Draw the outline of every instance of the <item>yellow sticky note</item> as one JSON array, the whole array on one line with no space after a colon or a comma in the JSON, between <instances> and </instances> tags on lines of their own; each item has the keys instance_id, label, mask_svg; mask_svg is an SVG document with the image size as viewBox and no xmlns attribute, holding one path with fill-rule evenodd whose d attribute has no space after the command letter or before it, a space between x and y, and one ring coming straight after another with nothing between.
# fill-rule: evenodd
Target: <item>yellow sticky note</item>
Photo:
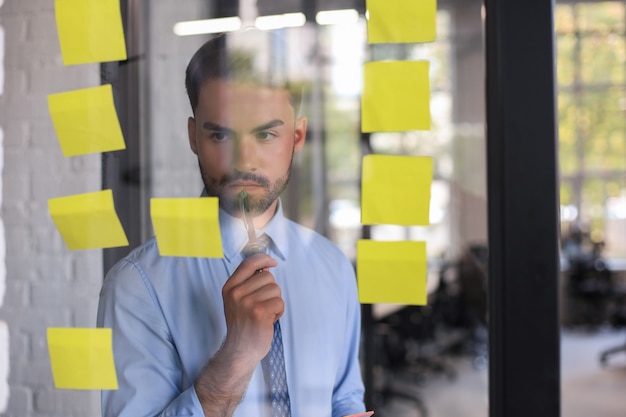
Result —
<instances>
[{"instance_id":1,"label":"yellow sticky note","mask_svg":"<svg viewBox=\"0 0 626 417\"><path fill-rule=\"evenodd\" d=\"M128 240L115 210L112 191L106 190L97 192L50 199L48 203L50 215L69 249L74 250L128 246Z\"/></svg>"},{"instance_id":2,"label":"yellow sticky note","mask_svg":"<svg viewBox=\"0 0 626 417\"><path fill-rule=\"evenodd\" d=\"M55 0L55 12L60 45L64 64L68 65L112 61L126 60L127 56L121 15L120 0Z\"/></svg>"},{"instance_id":3,"label":"yellow sticky note","mask_svg":"<svg viewBox=\"0 0 626 417\"><path fill-rule=\"evenodd\" d=\"M222 243L219 222L219 206L217 197L201 197L197 198L151 198L151 216L160 255L167 256L201 257L218 258L223 257Z\"/></svg>"},{"instance_id":4,"label":"yellow sticky note","mask_svg":"<svg viewBox=\"0 0 626 417\"><path fill-rule=\"evenodd\" d=\"M373 155L364 156L362 163L361 218L361 222L366 225L381 224L388 224L409 226L414 225L429 225L429 216L433 166L432 158L428 157L401 156L391 155Z\"/></svg>"},{"instance_id":5,"label":"yellow sticky note","mask_svg":"<svg viewBox=\"0 0 626 417\"><path fill-rule=\"evenodd\" d=\"M392 303L414 305L427 305L427 269L426 246L425 242L409 241L384 241L358 240L357 245L357 273L359 300L363 304L380 303Z\"/></svg>"},{"instance_id":6,"label":"yellow sticky note","mask_svg":"<svg viewBox=\"0 0 626 417\"><path fill-rule=\"evenodd\" d=\"M112 348L112 330L105 328L47 328L47 334L48 348L55 387L59 389L112 390L118 389L118 385Z\"/></svg>"},{"instance_id":7,"label":"yellow sticky note","mask_svg":"<svg viewBox=\"0 0 626 417\"><path fill-rule=\"evenodd\" d=\"M364 82L361 100L361 128L363 132L390 132L414 130L429 130L431 126L430 97L429 61L372 61L364 64Z\"/></svg>"},{"instance_id":8,"label":"yellow sticky note","mask_svg":"<svg viewBox=\"0 0 626 417\"><path fill-rule=\"evenodd\" d=\"M436 16L437 4L436 0L367 0L367 9L369 16L367 23L368 43L409 43L432 42L436 37Z\"/></svg>"},{"instance_id":9,"label":"yellow sticky note","mask_svg":"<svg viewBox=\"0 0 626 417\"><path fill-rule=\"evenodd\" d=\"M111 84L101 86L49 95L48 104L51 117L63 153L66 157L92 153L113 151L125 149L125 144L114 103Z\"/></svg>"}]
</instances>

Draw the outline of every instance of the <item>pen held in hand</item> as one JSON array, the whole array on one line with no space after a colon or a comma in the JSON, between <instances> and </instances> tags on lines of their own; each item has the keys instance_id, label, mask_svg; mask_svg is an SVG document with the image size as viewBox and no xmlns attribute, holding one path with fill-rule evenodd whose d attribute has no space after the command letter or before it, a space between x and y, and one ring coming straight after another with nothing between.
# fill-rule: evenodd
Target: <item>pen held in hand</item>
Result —
<instances>
[{"instance_id":1,"label":"pen held in hand","mask_svg":"<svg viewBox=\"0 0 626 417\"><path fill-rule=\"evenodd\" d=\"M249 197L246 190L242 190L239 194L239 206L243 222L247 231L249 240L243 250L244 259L259 253L265 253L266 249L265 245L261 244L257 238L249 206ZM257 274L263 271L263 269L259 269L254 272Z\"/></svg>"},{"instance_id":2,"label":"pen held in hand","mask_svg":"<svg viewBox=\"0 0 626 417\"><path fill-rule=\"evenodd\" d=\"M249 240L248 245L256 243L256 234L251 216L250 217L249 199L248 194L246 190L242 190L239 194L239 206L243 222L248 234L248 238Z\"/></svg>"}]
</instances>

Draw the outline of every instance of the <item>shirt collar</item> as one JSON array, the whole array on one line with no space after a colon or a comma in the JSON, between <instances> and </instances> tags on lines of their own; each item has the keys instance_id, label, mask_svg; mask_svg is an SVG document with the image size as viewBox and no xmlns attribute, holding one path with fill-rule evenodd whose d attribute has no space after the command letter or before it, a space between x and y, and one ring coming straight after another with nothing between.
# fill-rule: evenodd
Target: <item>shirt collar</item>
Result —
<instances>
[{"instance_id":1,"label":"shirt collar","mask_svg":"<svg viewBox=\"0 0 626 417\"><path fill-rule=\"evenodd\" d=\"M247 232L244 223L241 219L232 216L220 208L219 211L219 218L223 249L225 258L229 262L238 257L241 253L248 240ZM288 253L288 220L284 217L281 200L279 198L276 212L265 228L256 231L258 237L265 232L270 238L270 252L277 256L282 260L286 260Z\"/></svg>"}]
</instances>

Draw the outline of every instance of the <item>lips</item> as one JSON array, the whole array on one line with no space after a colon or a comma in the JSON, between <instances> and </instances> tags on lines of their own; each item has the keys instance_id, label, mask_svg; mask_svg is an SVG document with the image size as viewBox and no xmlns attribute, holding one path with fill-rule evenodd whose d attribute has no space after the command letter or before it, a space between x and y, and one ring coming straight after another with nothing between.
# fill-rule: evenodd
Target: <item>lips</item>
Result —
<instances>
[{"instance_id":1,"label":"lips","mask_svg":"<svg viewBox=\"0 0 626 417\"><path fill-rule=\"evenodd\" d=\"M238 181L228 184L229 187L261 187L261 184L257 183L258 182L242 181Z\"/></svg>"}]
</instances>

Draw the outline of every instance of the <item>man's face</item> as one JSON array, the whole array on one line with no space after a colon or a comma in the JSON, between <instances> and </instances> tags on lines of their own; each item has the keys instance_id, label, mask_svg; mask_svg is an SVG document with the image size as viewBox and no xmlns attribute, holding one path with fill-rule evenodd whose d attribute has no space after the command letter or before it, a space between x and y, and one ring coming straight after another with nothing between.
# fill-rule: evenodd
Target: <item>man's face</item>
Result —
<instances>
[{"instance_id":1,"label":"man's face","mask_svg":"<svg viewBox=\"0 0 626 417\"><path fill-rule=\"evenodd\" d=\"M249 196L250 208L253 215L258 216L275 207L277 198L288 182L293 155L303 147L306 130L306 118L296 119L286 90L265 88L247 85L239 85L222 79L211 79L204 83L200 91L198 105L195 111L195 118L189 118L188 130L191 149L198 157L202 178L208 194L219 197L221 207L232 215L238 215L238 194L245 189Z\"/></svg>"}]
</instances>

